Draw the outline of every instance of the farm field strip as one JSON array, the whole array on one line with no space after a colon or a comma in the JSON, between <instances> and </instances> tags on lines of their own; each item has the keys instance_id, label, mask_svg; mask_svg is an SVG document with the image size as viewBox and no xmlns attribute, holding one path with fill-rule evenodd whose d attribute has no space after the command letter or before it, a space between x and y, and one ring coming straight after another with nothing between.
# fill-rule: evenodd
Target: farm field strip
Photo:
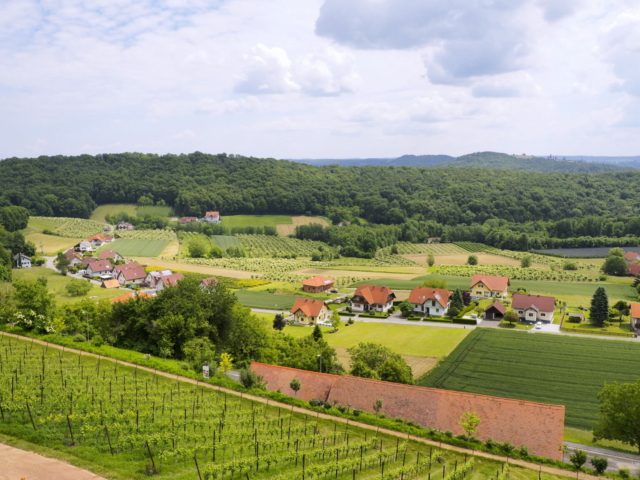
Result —
<instances>
[{"instance_id":1,"label":"farm field strip","mask_svg":"<svg viewBox=\"0 0 640 480\"><path fill-rule=\"evenodd\" d=\"M326 227L331 224L325 218L319 217L297 216L292 216L292 224L280 224L276 225L277 234L281 236L286 236L295 234L295 227L302 225L314 224L319 224Z\"/></svg>"},{"instance_id":2,"label":"farm field strip","mask_svg":"<svg viewBox=\"0 0 640 480\"><path fill-rule=\"evenodd\" d=\"M161 254L170 242L166 240L138 239L117 239L107 247L110 249L126 257L131 257L135 256L140 257L155 257Z\"/></svg>"},{"instance_id":3,"label":"farm field strip","mask_svg":"<svg viewBox=\"0 0 640 480\"><path fill-rule=\"evenodd\" d=\"M430 244L422 243L398 242L395 245L400 255L417 254L450 255L463 254L468 253L463 249L452 243L434 243ZM385 247L378 252L379 255L386 255L390 253L392 247Z\"/></svg>"},{"instance_id":4,"label":"farm field strip","mask_svg":"<svg viewBox=\"0 0 640 480\"><path fill-rule=\"evenodd\" d=\"M118 237L126 239L138 239L159 240L172 241L177 239L177 235L173 230L167 229L150 229L146 230L119 231L115 232Z\"/></svg>"},{"instance_id":5,"label":"farm field strip","mask_svg":"<svg viewBox=\"0 0 640 480\"><path fill-rule=\"evenodd\" d=\"M240 215L226 216L222 214L220 226L222 225L228 228L239 227L258 227L271 226L275 228L277 224L293 224L292 216L280 215Z\"/></svg>"},{"instance_id":6,"label":"farm field strip","mask_svg":"<svg viewBox=\"0 0 640 480\"><path fill-rule=\"evenodd\" d=\"M591 248L573 248L551 249L537 250L537 252L570 257L574 256L577 257L587 257L591 256L596 257L606 257L612 247L593 247ZM632 252L640 254L640 247L620 247L626 252Z\"/></svg>"},{"instance_id":7,"label":"farm field strip","mask_svg":"<svg viewBox=\"0 0 640 480\"><path fill-rule=\"evenodd\" d=\"M0 373L3 412L0 429L3 433L73 455L110 472L119 478L141 478L142 472L155 473L158 478L186 479L195 477L200 471L204 480L241 478L246 471L253 479L298 480L304 468L309 478L327 475L343 480L352 478L352 471L359 470L360 476L369 477L379 472L381 461L386 464L385 478L392 480L407 476L426 475L444 468L463 467L465 455L449 451L437 451L443 460L432 464L428 452L433 449L422 443L400 441L397 437L374 433L354 426L337 429L337 422L270 405L122 365L103 359L72 353L2 336L0 344L4 367ZM486 468L488 477L501 463L496 461L474 458L478 465L475 475ZM531 470L528 478L535 480L537 472Z\"/></svg>"},{"instance_id":8,"label":"farm field strip","mask_svg":"<svg viewBox=\"0 0 640 480\"><path fill-rule=\"evenodd\" d=\"M325 243L309 240L302 240L295 238L266 235L237 235L237 237L243 247L250 257L267 257L291 255L305 257L309 257L321 248L330 248Z\"/></svg>"},{"instance_id":9,"label":"farm field strip","mask_svg":"<svg viewBox=\"0 0 640 480\"><path fill-rule=\"evenodd\" d=\"M41 242L43 246L45 254L52 255L59 251L71 248L80 242L83 238L76 238L62 237L38 233L32 233L25 236L25 240L33 242L35 244L37 253L41 253Z\"/></svg>"},{"instance_id":10,"label":"farm field strip","mask_svg":"<svg viewBox=\"0 0 640 480\"><path fill-rule=\"evenodd\" d=\"M56 226L54 230L57 234L63 237L78 238L85 238L104 232L105 225L103 223L79 218L53 217L31 217L36 225L55 224Z\"/></svg>"},{"instance_id":11,"label":"farm field strip","mask_svg":"<svg viewBox=\"0 0 640 480\"><path fill-rule=\"evenodd\" d=\"M425 386L562 405L566 406L566 425L589 430L597 417L597 395L606 381L635 382L640 364L640 345L630 342L592 339L540 334L532 334L485 329L475 329L448 357L420 383Z\"/></svg>"},{"instance_id":12,"label":"farm field strip","mask_svg":"<svg viewBox=\"0 0 640 480\"><path fill-rule=\"evenodd\" d=\"M237 237L228 235L227 236L219 235L215 235L210 238L213 244L226 251L227 248L231 246L242 247L242 245Z\"/></svg>"},{"instance_id":13,"label":"farm field strip","mask_svg":"<svg viewBox=\"0 0 640 480\"><path fill-rule=\"evenodd\" d=\"M98 206L93 212L90 218L92 220L104 223L106 222L105 215L111 215L118 214L123 212L131 216L136 216L137 210L137 205L133 204L104 204Z\"/></svg>"},{"instance_id":14,"label":"farm field strip","mask_svg":"<svg viewBox=\"0 0 640 480\"><path fill-rule=\"evenodd\" d=\"M248 307L264 309L279 310L287 312L292 308L294 303L297 298L314 298L301 293L300 295L283 295L262 291L240 290L235 292L235 294L241 304Z\"/></svg>"}]
</instances>

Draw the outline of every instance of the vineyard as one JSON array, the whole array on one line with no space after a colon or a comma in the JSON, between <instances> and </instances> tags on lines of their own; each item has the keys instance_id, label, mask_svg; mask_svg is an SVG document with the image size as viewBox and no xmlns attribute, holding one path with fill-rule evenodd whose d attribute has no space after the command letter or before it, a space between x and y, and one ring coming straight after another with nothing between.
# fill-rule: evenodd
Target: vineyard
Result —
<instances>
[{"instance_id":1,"label":"vineyard","mask_svg":"<svg viewBox=\"0 0 640 480\"><path fill-rule=\"evenodd\" d=\"M228 235L215 235L210 238L213 244L226 251L227 248L231 246L242 247L242 245L237 237Z\"/></svg>"},{"instance_id":2,"label":"vineyard","mask_svg":"<svg viewBox=\"0 0 640 480\"><path fill-rule=\"evenodd\" d=\"M76 218L54 217L31 217L36 222L45 222L48 224L56 224L54 231L57 235L64 237L77 238L86 238L104 232L105 224L96 221Z\"/></svg>"},{"instance_id":3,"label":"vineyard","mask_svg":"<svg viewBox=\"0 0 640 480\"><path fill-rule=\"evenodd\" d=\"M236 235L240 242L247 252L250 257L268 257L292 255L306 257L311 257L312 254L320 249L329 249L328 245L322 242L307 240L301 240L296 238L261 235Z\"/></svg>"},{"instance_id":4,"label":"vineyard","mask_svg":"<svg viewBox=\"0 0 640 480\"><path fill-rule=\"evenodd\" d=\"M436 255L454 255L467 253L468 252L456 244L448 243L438 244L440 243L426 244L422 243L418 244L407 242L399 242L395 244L399 255L431 254ZM392 246L379 249L376 256L385 256L390 254Z\"/></svg>"},{"instance_id":5,"label":"vineyard","mask_svg":"<svg viewBox=\"0 0 640 480\"><path fill-rule=\"evenodd\" d=\"M2 336L0 340L0 393L1 403L0 432L90 461L120 478L141 478L144 474L167 478L218 480L222 479L319 480L328 476L335 479L376 478L391 480L433 477L438 480L461 480L474 469L474 479L494 476L502 463L439 449L366 430L267 404L257 402L200 385L189 384L121 365L105 359L83 356ZM534 480L538 472L523 469L518 478Z\"/></svg>"},{"instance_id":6,"label":"vineyard","mask_svg":"<svg viewBox=\"0 0 640 480\"><path fill-rule=\"evenodd\" d=\"M168 229L156 229L152 230L143 230L121 231L117 231L116 234L118 237L126 239L138 239L159 240L172 241L177 239L176 233L172 230Z\"/></svg>"},{"instance_id":7,"label":"vineyard","mask_svg":"<svg viewBox=\"0 0 640 480\"><path fill-rule=\"evenodd\" d=\"M502 276L508 277L512 280L562 281L563 282L580 282L593 281L593 278L571 271L557 271L539 268L524 268L504 266L497 265L485 266L478 265L474 266L466 265L445 265L435 267L434 273L441 275L451 276L470 277L475 274Z\"/></svg>"}]
</instances>

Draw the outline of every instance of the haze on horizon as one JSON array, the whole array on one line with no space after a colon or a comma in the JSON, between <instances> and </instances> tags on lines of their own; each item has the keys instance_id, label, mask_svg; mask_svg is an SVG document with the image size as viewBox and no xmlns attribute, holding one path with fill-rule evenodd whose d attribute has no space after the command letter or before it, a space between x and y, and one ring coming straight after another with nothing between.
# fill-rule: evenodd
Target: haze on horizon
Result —
<instances>
[{"instance_id":1,"label":"haze on horizon","mask_svg":"<svg viewBox=\"0 0 640 480\"><path fill-rule=\"evenodd\" d=\"M571 155L638 155L640 131L640 7L636 0L418 0L273 0L5 0L0 5L0 158L134 151L149 153L223 152L275 158L331 158L396 157L407 153L459 155L477 151Z\"/></svg>"}]
</instances>

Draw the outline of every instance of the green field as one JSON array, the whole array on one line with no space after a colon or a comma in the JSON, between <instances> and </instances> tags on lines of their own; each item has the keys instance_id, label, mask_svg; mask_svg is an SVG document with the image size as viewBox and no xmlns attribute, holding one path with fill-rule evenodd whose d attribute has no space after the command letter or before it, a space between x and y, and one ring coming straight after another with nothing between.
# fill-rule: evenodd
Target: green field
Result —
<instances>
[{"instance_id":1,"label":"green field","mask_svg":"<svg viewBox=\"0 0 640 480\"><path fill-rule=\"evenodd\" d=\"M533 334L480 328L473 331L442 363L419 383L424 386L540 402L566 406L565 425L588 430L597 419L597 401L596 396L606 382L635 382L639 376L640 366L640 344L628 341L590 339L538 333Z\"/></svg>"},{"instance_id":2,"label":"green field","mask_svg":"<svg viewBox=\"0 0 640 480\"><path fill-rule=\"evenodd\" d=\"M37 253L41 254L43 249L45 255L55 255L57 252L66 250L74 246L84 239L80 238L71 238L39 233L32 233L25 236L25 240L35 243Z\"/></svg>"},{"instance_id":3,"label":"green field","mask_svg":"<svg viewBox=\"0 0 640 480\"><path fill-rule=\"evenodd\" d=\"M222 216L221 224L228 228L239 227L257 227L272 226L274 227L279 224L293 224L292 216L278 215L237 215L235 216Z\"/></svg>"},{"instance_id":4,"label":"green field","mask_svg":"<svg viewBox=\"0 0 640 480\"><path fill-rule=\"evenodd\" d=\"M169 243L169 241L163 240L139 239L116 239L113 243L109 244L108 249L118 252L121 255L127 257L155 257L159 255Z\"/></svg>"},{"instance_id":5,"label":"green field","mask_svg":"<svg viewBox=\"0 0 640 480\"><path fill-rule=\"evenodd\" d=\"M270 403L263 403L212 388L205 384L198 385L115 363L110 359L79 355L42 345L2 336L0 340L4 367L0 372L0 392L4 413L0 421L0 433L19 440L18 445L78 464L106 478L141 479L152 475L157 479L190 480L196 478L239 479L244 477L259 480L296 480L313 475L317 479L328 476L337 480L350 480L358 469L358 478L379 478L382 463L387 478L426 478L444 471L469 471L468 453L438 450L438 461L432 463L429 457L434 447L421 442L400 442L397 437L365 430L354 424L347 425ZM493 477L503 464L502 460L473 457L473 479L483 480ZM539 475L536 470L518 467L517 480L535 480ZM567 477L545 474L545 480L559 480Z\"/></svg>"},{"instance_id":6,"label":"green field","mask_svg":"<svg viewBox=\"0 0 640 480\"><path fill-rule=\"evenodd\" d=\"M241 249L242 245L236 236L232 236L214 235L216 236L211 236L211 240L213 244L226 251L227 248L231 246L240 247Z\"/></svg>"},{"instance_id":7,"label":"green field","mask_svg":"<svg viewBox=\"0 0 640 480\"><path fill-rule=\"evenodd\" d=\"M46 229L52 231L54 231L64 223L61 219L57 218L41 217L35 217L31 216L29 219L27 228L20 231L26 236L30 234L39 233Z\"/></svg>"},{"instance_id":8,"label":"green field","mask_svg":"<svg viewBox=\"0 0 640 480\"><path fill-rule=\"evenodd\" d=\"M343 325L338 332L329 334L330 328L325 329L324 339L333 347L349 348L361 342L369 342L383 344L395 352L404 355L428 357L441 357L449 354L471 331L465 329L377 323L369 323L356 321L353 325L347 327ZM289 326L284 329L284 333L297 337L307 336L312 332L310 327Z\"/></svg>"},{"instance_id":9,"label":"green field","mask_svg":"<svg viewBox=\"0 0 640 480\"><path fill-rule=\"evenodd\" d=\"M100 222L105 222L105 215L113 215L123 212L131 216L139 216L147 214L168 217L173 214L172 208L168 206L140 206L133 204L105 204L97 207L92 214L90 218Z\"/></svg>"},{"instance_id":10,"label":"green field","mask_svg":"<svg viewBox=\"0 0 640 480\"><path fill-rule=\"evenodd\" d=\"M304 296L300 295L280 295L262 291L239 290L235 292L239 302L245 306L253 308L267 309L285 311L289 311L293 306L296 299Z\"/></svg>"}]
</instances>

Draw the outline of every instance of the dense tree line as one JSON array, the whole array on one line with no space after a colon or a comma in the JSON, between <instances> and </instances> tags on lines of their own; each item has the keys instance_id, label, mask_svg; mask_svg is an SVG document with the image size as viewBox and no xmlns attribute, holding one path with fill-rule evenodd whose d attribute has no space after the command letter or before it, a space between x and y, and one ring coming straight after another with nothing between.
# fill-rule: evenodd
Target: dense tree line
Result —
<instances>
[{"instance_id":1,"label":"dense tree line","mask_svg":"<svg viewBox=\"0 0 640 480\"><path fill-rule=\"evenodd\" d=\"M0 225L10 232L14 232L27 228L29 217L29 211L25 208L16 206L0 207Z\"/></svg>"}]
</instances>

